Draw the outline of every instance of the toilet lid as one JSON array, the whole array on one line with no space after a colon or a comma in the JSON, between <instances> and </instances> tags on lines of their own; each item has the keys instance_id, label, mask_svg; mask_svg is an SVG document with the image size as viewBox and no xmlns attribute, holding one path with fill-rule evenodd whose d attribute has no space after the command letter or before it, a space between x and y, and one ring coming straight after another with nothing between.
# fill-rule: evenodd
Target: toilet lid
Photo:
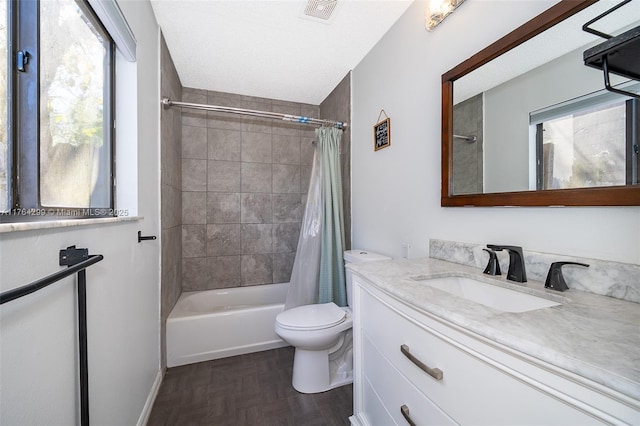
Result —
<instances>
[{"instance_id":1,"label":"toilet lid","mask_svg":"<svg viewBox=\"0 0 640 426\"><path fill-rule=\"evenodd\" d=\"M277 321L280 325L290 329L302 329L311 330L328 328L338 324L345 320L347 315L345 311L332 302L328 303L322 304L305 305L288 310L278 314Z\"/></svg>"}]
</instances>

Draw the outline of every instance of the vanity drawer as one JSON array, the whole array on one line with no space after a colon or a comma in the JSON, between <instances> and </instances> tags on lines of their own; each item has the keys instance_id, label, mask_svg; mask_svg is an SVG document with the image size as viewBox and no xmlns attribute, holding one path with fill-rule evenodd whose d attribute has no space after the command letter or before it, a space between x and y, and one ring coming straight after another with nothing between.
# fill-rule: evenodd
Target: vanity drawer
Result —
<instances>
[{"instance_id":1,"label":"vanity drawer","mask_svg":"<svg viewBox=\"0 0 640 426\"><path fill-rule=\"evenodd\" d=\"M363 411L359 416L364 417L364 424L372 426L379 425L393 425L394 421L381 400L380 397L374 389L369 379L366 376L363 381ZM355 423L359 425L363 423Z\"/></svg>"},{"instance_id":2,"label":"vanity drawer","mask_svg":"<svg viewBox=\"0 0 640 426\"><path fill-rule=\"evenodd\" d=\"M579 424L583 425L602 424L593 417L523 381L484 361L472 351L467 352L464 346L428 326L409 317L384 303L367 291L362 291L361 295L359 327L363 334L363 342L368 341L418 389L453 419L462 424L513 424L516 418L520 424ZM409 354L429 368L442 370L442 378L438 380L427 373L401 351L401 345L406 345ZM363 358L367 356L367 348L363 348Z\"/></svg>"},{"instance_id":3,"label":"vanity drawer","mask_svg":"<svg viewBox=\"0 0 640 426\"><path fill-rule=\"evenodd\" d=\"M363 365L366 372L364 381L370 383L371 387L375 389L380 401L389 417L393 419L392 424L383 416L376 415L372 409L369 411L365 403L366 416L371 426L387 426L391 424L402 425L412 424L403 416L407 416L417 425L455 425L456 423L425 396L395 368L388 361L375 347L367 337L363 335Z\"/></svg>"}]
</instances>

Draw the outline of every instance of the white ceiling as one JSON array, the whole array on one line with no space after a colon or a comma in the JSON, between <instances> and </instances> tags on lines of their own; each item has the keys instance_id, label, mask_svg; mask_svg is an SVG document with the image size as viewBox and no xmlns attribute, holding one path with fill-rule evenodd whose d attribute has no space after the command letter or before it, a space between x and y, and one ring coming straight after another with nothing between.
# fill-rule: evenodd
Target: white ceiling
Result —
<instances>
[{"instance_id":1,"label":"white ceiling","mask_svg":"<svg viewBox=\"0 0 640 426\"><path fill-rule=\"evenodd\" d=\"M151 4L166 41L183 86L319 105L350 70L354 68L411 4L412 0L339 0L328 24L302 18L306 0L151 0Z\"/></svg>"}]
</instances>

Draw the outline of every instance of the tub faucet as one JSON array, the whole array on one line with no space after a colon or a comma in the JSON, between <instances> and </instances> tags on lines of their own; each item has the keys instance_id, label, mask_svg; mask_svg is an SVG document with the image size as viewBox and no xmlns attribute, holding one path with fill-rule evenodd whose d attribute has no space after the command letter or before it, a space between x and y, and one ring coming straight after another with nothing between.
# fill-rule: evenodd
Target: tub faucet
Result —
<instances>
[{"instance_id":1,"label":"tub faucet","mask_svg":"<svg viewBox=\"0 0 640 426\"><path fill-rule=\"evenodd\" d=\"M522 283L527 282L526 272L522 248L517 246L487 244L487 248L497 251L507 250L509 254L509 266L506 279Z\"/></svg>"}]
</instances>

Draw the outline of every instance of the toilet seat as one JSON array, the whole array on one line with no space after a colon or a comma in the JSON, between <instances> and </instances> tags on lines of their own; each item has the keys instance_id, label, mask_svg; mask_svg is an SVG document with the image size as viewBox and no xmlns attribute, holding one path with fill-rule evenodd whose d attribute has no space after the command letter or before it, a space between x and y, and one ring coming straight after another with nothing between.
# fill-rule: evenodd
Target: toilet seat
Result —
<instances>
[{"instance_id":1,"label":"toilet seat","mask_svg":"<svg viewBox=\"0 0 640 426\"><path fill-rule=\"evenodd\" d=\"M332 327L345 321L347 314L345 310L339 307L335 303L331 302L330 303L320 304L306 305L294 308L283 312L277 315L276 322L283 328L294 330L318 330Z\"/></svg>"}]
</instances>

